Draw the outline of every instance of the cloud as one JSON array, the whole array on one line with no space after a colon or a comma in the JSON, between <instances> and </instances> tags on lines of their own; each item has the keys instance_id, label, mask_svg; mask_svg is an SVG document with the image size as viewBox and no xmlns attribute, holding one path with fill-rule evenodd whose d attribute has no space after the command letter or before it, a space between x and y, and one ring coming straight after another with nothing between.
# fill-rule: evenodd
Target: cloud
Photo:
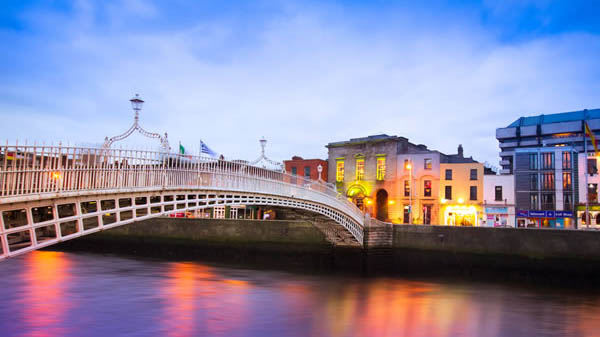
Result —
<instances>
[{"instance_id":1,"label":"cloud","mask_svg":"<svg viewBox=\"0 0 600 337\"><path fill-rule=\"evenodd\" d=\"M234 158L253 159L259 155L258 139L263 135L269 140L267 155L280 160L296 154L305 157L326 157L326 143L378 133L397 134L446 153L453 153L461 142L467 155L496 164L499 151L494 131L523 115L560 112L595 107L600 81L597 58L600 42L598 36L585 33L562 33L513 42L501 41L468 13L427 14L420 23L410 10L396 10L391 13L371 12L367 20L351 8L332 5L301 6L292 2L256 15L242 15L238 12L202 12L201 19L186 18L179 24L165 9L137 1L123 1L122 7L86 1L67 13L35 10L29 16L32 32L24 32L11 57L15 66L0 86L0 118L12 127L2 133L9 138L60 138L91 143L126 130L133 117L127 101L137 91L147 100L140 122L147 131L168 132L173 146L180 140L188 148L196 147L201 138L212 148ZM365 27L378 18L383 21ZM127 27L139 20L139 27Z\"/></svg>"}]
</instances>

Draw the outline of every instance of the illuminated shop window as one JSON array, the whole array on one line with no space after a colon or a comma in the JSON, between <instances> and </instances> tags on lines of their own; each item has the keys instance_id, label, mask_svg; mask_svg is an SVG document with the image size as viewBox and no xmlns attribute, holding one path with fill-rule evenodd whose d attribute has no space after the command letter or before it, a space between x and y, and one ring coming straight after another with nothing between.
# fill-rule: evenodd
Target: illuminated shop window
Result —
<instances>
[{"instance_id":1,"label":"illuminated shop window","mask_svg":"<svg viewBox=\"0 0 600 337\"><path fill-rule=\"evenodd\" d=\"M386 158L384 157L378 157L377 160L377 177L376 175L377 180L381 181L384 180L385 176L386 168Z\"/></svg>"},{"instance_id":2,"label":"illuminated shop window","mask_svg":"<svg viewBox=\"0 0 600 337\"><path fill-rule=\"evenodd\" d=\"M342 160L336 162L336 181L338 182L342 182L344 179L344 161Z\"/></svg>"},{"instance_id":3,"label":"illuminated shop window","mask_svg":"<svg viewBox=\"0 0 600 337\"><path fill-rule=\"evenodd\" d=\"M356 162L356 180L358 180L359 181L364 179L364 159L357 159Z\"/></svg>"}]
</instances>

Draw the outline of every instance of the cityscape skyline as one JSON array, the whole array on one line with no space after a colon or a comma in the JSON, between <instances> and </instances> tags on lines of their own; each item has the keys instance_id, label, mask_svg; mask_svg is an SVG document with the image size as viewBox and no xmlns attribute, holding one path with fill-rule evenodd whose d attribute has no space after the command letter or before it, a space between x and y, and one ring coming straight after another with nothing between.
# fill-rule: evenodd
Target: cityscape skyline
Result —
<instances>
[{"instance_id":1,"label":"cityscape skyline","mask_svg":"<svg viewBox=\"0 0 600 337\"><path fill-rule=\"evenodd\" d=\"M172 146L180 141L188 148L197 148L200 139L226 157L252 160L260 150L258 138L268 138L267 154L278 161L297 155L307 158L326 158L326 143L377 134L399 135L444 153L453 153L459 143L478 161L498 165L499 150L494 131L523 116L597 108L596 97L600 86L598 60L594 57L600 49L599 24L593 20L593 3L581 1L566 5L556 2L460 2L419 5L407 3L380 3L369 5L356 2L302 3L293 2L267 3L196 4L183 1L168 6L155 2L123 1L114 2L82 1L73 3L44 1L9 4L0 19L4 84L0 86L0 115L10 128L4 134L9 140L30 138L33 133L41 140L68 140L83 143L102 142L104 138L124 131L134 116L127 101L137 92L147 101L141 113L141 124L151 132L168 133Z\"/></svg>"}]
</instances>

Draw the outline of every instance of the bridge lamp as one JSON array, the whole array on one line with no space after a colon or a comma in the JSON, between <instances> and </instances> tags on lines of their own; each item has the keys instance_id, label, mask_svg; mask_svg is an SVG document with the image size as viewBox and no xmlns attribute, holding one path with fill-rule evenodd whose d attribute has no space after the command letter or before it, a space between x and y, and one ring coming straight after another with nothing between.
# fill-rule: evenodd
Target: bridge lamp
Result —
<instances>
[{"instance_id":1,"label":"bridge lamp","mask_svg":"<svg viewBox=\"0 0 600 337\"><path fill-rule=\"evenodd\" d=\"M139 112L142 108L142 106L144 102L139 96L139 94L136 94L135 97L130 100L132 107L134 111Z\"/></svg>"},{"instance_id":2,"label":"bridge lamp","mask_svg":"<svg viewBox=\"0 0 600 337\"><path fill-rule=\"evenodd\" d=\"M317 170L319 175L318 179L319 181L322 180L322 174L323 168L321 164L320 163L317 167Z\"/></svg>"}]
</instances>

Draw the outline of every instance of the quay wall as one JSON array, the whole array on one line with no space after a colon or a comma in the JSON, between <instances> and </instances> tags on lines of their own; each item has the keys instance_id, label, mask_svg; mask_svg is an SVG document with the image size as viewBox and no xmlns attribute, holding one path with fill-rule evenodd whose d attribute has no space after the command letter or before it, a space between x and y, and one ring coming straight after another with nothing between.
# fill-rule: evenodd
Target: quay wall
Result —
<instances>
[{"instance_id":1,"label":"quay wall","mask_svg":"<svg viewBox=\"0 0 600 337\"><path fill-rule=\"evenodd\" d=\"M275 220L201 219L173 218L160 217L130 224L64 242L49 248L62 250L107 253L116 253L129 255L190 260L197 259L222 262L230 262L253 266L258 265L325 269L336 268L361 270L362 249L358 248L335 248L327 240L325 235L307 220Z\"/></svg>"},{"instance_id":2,"label":"quay wall","mask_svg":"<svg viewBox=\"0 0 600 337\"><path fill-rule=\"evenodd\" d=\"M431 226L417 225L391 225L367 227L365 236L371 241L365 248L336 246L327 241L325 235L308 221L203 219L157 218L131 224L64 242L48 249L91 251L106 253L121 253L163 258L191 259L202 259L251 265L270 265L321 269L326 270L349 270L371 273L382 273L409 274L413 272L456 275L470 275L492 273L508 276L527 277L537 274L544 278L548 275L562 275L567 278L600 279L600 231Z\"/></svg>"}]
</instances>

